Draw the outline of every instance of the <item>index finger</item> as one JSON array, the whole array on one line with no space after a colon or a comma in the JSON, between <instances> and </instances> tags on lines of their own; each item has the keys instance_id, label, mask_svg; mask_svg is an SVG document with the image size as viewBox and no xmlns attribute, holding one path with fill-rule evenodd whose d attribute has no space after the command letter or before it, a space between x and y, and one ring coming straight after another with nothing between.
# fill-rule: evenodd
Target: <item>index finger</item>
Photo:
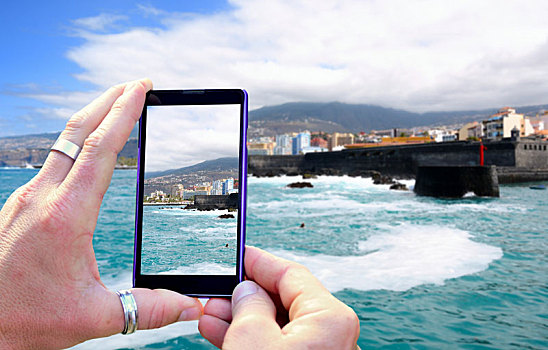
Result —
<instances>
[{"instance_id":1,"label":"index finger","mask_svg":"<svg viewBox=\"0 0 548 350\"><path fill-rule=\"evenodd\" d=\"M123 92L112 105L112 107L96 129L87 137L81 152L62 185L62 189L72 193L83 200L78 203L87 209L98 209L104 194L108 188L118 154L122 149L141 114L145 99L146 92L153 86L149 79L133 82L126 85Z\"/></svg>"},{"instance_id":2,"label":"index finger","mask_svg":"<svg viewBox=\"0 0 548 350\"><path fill-rule=\"evenodd\" d=\"M336 300L317 278L310 273L304 266L275 256L258 248L246 246L245 255L245 260L246 274L248 278L256 282L268 291L279 295L285 309L289 311L289 316L290 320L300 316L318 311L322 309L326 309L332 302ZM307 301L304 303L299 303L300 300Z\"/></svg>"}]
</instances>

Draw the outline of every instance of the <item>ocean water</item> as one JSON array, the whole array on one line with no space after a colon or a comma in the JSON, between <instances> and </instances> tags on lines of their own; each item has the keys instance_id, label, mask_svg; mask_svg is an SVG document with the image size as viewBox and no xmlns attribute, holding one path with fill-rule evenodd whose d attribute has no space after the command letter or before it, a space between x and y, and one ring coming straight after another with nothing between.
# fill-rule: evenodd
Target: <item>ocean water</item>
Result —
<instances>
[{"instance_id":1,"label":"ocean water","mask_svg":"<svg viewBox=\"0 0 548 350\"><path fill-rule=\"evenodd\" d=\"M406 349L547 349L548 342L548 191L529 190L528 184L501 187L501 198L479 198L471 195L459 200L443 200L416 196L411 192L390 191L386 185L375 186L370 179L343 177L322 177L311 180L315 188L289 189L285 185L301 179L295 177L249 178L247 243L304 264L339 298L355 310L361 321L359 345L363 348ZM102 278L108 288L117 289L131 287L135 185L135 170L116 170L111 186L105 197L94 238L94 245ZM80 344L76 349L215 349L197 333L197 321L167 326L162 330L140 331L131 336L117 335ZM0 169L0 204L17 187L32 177L37 171L24 169Z\"/></svg>"},{"instance_id":2,"label":"ocean water","mask_svg":"<svg viewBox=\"0 0 548 350\"><path fill-rule=\"evenodd\" d=\"M236 275L237 213L226 210L204 211L182 209L184 206L143 206L143 216L141 270L143 274L153 274L232 275ZM218 216L231 214L233 218L222 218Z\"/></svg>"}]
</instances>

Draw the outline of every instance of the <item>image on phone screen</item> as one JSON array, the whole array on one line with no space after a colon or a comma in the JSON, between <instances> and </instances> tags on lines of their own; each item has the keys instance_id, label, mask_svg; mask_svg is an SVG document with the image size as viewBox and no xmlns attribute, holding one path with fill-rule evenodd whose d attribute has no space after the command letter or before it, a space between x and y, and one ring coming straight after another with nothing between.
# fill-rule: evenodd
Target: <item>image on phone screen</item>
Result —
<instances>
[{"instance_id":1,"label":"image on phone screen","mask_svg":"<svg viewBox=\"0 0 548 350\"><path fill-rule=\"evenodd\" d=\"M239 197L240 104L219 104L214 105L147 106L146 136L142 220L141 275L236 275Z\"/></svg>"}]
</instances>

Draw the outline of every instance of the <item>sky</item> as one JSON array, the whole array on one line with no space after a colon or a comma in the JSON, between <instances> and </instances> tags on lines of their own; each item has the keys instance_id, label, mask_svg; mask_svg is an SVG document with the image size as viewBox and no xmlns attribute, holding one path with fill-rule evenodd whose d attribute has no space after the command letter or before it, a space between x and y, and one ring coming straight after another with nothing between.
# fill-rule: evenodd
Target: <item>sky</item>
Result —
<instances>
[{"instance_id":1,"label":"sky","mask_svg":"<svg viewBox=\"0 0 548 350\"><path fill-rule=\"evenodd\" d=\"M196 106L149 106L147 110L146 142L145 151L145 173L152 171L160 171L191 166L206 161L226 157L238 158L239 154L240 128L240 104L230 104L232 105Z\"/></svg>"},{"instance_id":2,"label":"sky","mask_svg":"<svg viewBox=\"0 0 548 350\"><path fill-rule=\"evenodd\" d=\"M152 79L157 89L216 88L245 88L249 93L250 108L296 101L362 103L409 110L414 112L492 108L542 104L548 104L548 2L544 0L518 1L367 0L359 1L250 0L98 1L63 2L56 0L45 2L20 0L2 4L0 23L2 28L0 64L0 136L59 131L71 115L113 84L146 76Z\"/></svg>"}]
</instances>

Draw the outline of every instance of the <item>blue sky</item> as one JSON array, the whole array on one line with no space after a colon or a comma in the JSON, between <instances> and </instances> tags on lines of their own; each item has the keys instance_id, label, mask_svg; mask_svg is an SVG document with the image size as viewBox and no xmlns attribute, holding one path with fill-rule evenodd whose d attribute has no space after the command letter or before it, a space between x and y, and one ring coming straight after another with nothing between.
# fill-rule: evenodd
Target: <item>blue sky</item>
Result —
<instances>
[{"instance_id":1,"label":"blue sky","mask_svg":"<svg viewBox=\"0 0 548 350\"><path fill-rule=\"evenodd\" d=\"M64 2L12 1L3 3L0 17L2 53L0 59L0 136L59 131L71 115L113 84L146 76L152 78L156 89L208 88L238 87L249 91L251 108L294 101L365 103L415 111L458 110L548 104L548 2L544 0L519 1L477 0L363 0L262 0L180 1L94 1Z\"/></svg>"},{"instance_id":2,"label":"blue sky","mask_svg":"<svg viewBox=\"0 0 548 350\"><path fill-rule=\"evenodd\" d=\"M50 93L70 91L86 91L94 86L73 76L82 71L81 67L66 56L69 49L82 44L84 40L75 33L78 28L78 19L94 17L103 14L120 16L120 21L115 25L105 28L104 32L114 32L122 30L126 27L143 26L161 27L157 17L148 16L141 8L151 6L149 2L95 0L91 1L37 1L4 1L0 13L0 24L3 33L0 37L0 47L4 48L0 60L0 136L57 131L62 129L65 121L58 118L49 119L32 110L49 105L35 98L25 98L25 94L45 91ZM154 1L154 5L165 11L182 13L186 12L207 14L225 10L231 6L224 1L217 0L183 1L177 0Z\"/></svg>"}]
</instances>

